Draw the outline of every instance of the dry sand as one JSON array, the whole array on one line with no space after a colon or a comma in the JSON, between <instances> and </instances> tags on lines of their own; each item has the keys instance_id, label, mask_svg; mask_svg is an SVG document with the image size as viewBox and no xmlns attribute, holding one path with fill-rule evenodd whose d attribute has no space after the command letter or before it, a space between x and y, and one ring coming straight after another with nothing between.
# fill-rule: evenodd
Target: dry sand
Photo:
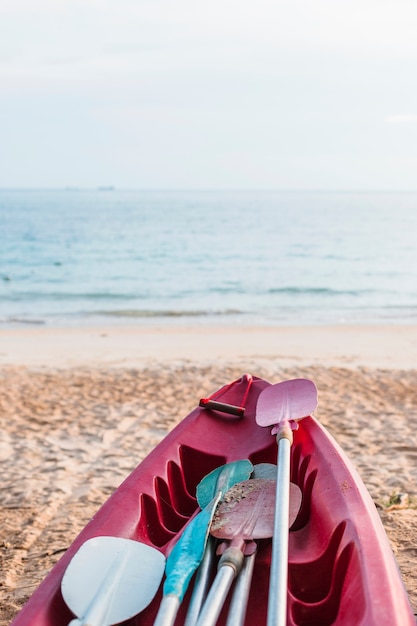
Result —
<instances>
[{"instance_id":1,"label":"dry sand","mask_svg":"<svg viewBox=\"0 0 417 626\"><path fill-rule=\"evenodd\" d=\"M398 562L415 613L417 610L417 326L363 327L253 329L115 329L53 330L37 329L0 331L0 461L2 466L0 524L0 626L6 626L82 528L108 496L169 430L197 404L198 400L246 372L275 382L298 376L312 378L319 388L319 406L316 415L337 439L359 471L376 504ZM409 494L399 504L389 507L396 494Z\"/></svg>"}]
</instances>

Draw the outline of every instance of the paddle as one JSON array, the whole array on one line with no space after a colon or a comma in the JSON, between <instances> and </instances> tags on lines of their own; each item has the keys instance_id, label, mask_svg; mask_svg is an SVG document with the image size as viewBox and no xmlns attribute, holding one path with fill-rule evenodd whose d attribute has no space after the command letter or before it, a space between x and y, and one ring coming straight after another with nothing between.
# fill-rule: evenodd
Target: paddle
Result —
<instances>
[{"instance_id":1,"label":"paddle","mask_svg":"<svg viewBox=\"0 0 417 626\"><path fill-rule=\"evenodd\" d=\"M192 576L202 561L204 554L212 518L219 502L232 485L245 479L251 474L253 467L249 460L240 460L222 466L214 470L201 481L197 487L197 500L203 507L202 511L187 525L168 557L165 570L166 578L163 589L163 597L154 626L172 626Z\"/></svg>"},{"instance_id":2,"label":"paddle","mask_svg":"<svg viewBox=\"0 0 417 626\"><path fill-rule=\"evenodd\" d=\"M102 536L87 540L73 557L64 574L61 584L62 595L67 605L77 617L70 622L69 626L109 626L127 620L146 608L155 596L164 572L165 558L163 554L153 547L134 541L117 537Z\"/></svg>"},{"instance_id":3,"label":"paddle","mask_svg":"<svg viewBox=\"0 0 417 626\"><path fill-rule=\"evenodd\" d=\"M272 536L274 517L274 508L273 501L275 494L275 481L266 479L251 479L237 484L229 490L223 502L219 505L211 526L210 533L215 537L227 540L226 546L220 559L217 574L197 621L197 626L214 626L218 618L225 599L235 576L239 573L243 563L244 555L250 555L256 551L256 545L254 539L268 538ZM289 526L294 522L301 504L301 492L298 486L291 484L291 515L289 519Z\"/></svg>"},{"instance_id":4,"label":"paddle","mask_svg":"<svg viewBox=\"0 0 417 626\"><path fill-rule=\"evenodd\" d=\"M292 430L298 428L295 422L313 413L317 406L317 388L311 380L303 379L294 379L272 385L262 390L258 398L256 413L256 422L261 426L274 426L271 433L276 435L278 447L278 463L276 487L275 516L273 535L271 573L270 578L267 626L285 626L287 609L288 548L289 485L290 481L290 452L293 439Z\"/></svg>"},{"instance_id":5,"label":"paddle","mask_svg":"<svg viewBox=\"0 0 417 626\"><path fill-rule=\"evenodd\" d=\"M193 593L190 601L184 626L195 626L207 592L213 566L215 559L215 542L213 537L209 537L202 562L198 570L194 584ZM212 483L215 475L221 468L220 467L202 480L197 488L197 501L202 509L215 492L212 486L210 489L210 478ZM252 474L249 470L247 476L243 476L241 480L249 478L268 478L275 479L276 473L276 466L272 464L264 463L253 466ZM243 576L239 574L239 579L247 577L246 582L241 580L239 586L239 593L236 593L236 603L240 611L244 610L246 587L250 588L251 576L251 567L244 567Z\"/></svg>"},{"instance_id":6,"label":"paddle","mask_svg":"<svg viewBox=\"0 0 417 626\"><path fill-rule=\"evenodd\" d=\"M245 619L256 556L256 551L252 555L245 556L242 568L236 579L230 604L226 626L243 626ZM275 480L277 472L277 465L268 463L255 464L251 479L266 479Z\"/></svg>"}]
</instances>

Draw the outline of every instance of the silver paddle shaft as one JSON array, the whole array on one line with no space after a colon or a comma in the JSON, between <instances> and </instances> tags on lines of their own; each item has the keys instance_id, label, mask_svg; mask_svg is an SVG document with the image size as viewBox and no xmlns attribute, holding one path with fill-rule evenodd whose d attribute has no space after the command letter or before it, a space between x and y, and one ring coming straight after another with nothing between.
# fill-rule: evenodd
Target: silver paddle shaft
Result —
<instances>
[{"instance_id":1,"label":"silver paddle shaft","mask_svg":"<svg viewBox=\"0 0 417 626\"><path fill-rule=\"evenodd\" d=\"M274 524L274 531L272 543L272 556L269 591L267 626L286 626L288 570L289 514L290 472L290 456L292 440L292 431L278 434L278 464L276 488L276 500Z\"/></svg>"},{"instance_id":2,"label":"silver paddle shaft","mask_svg":"<svg viewBox=\"0 0 417 626\"><path fill-rule=\"evenodd\" d=\"M209 593L204 604L197 622L197 626L214 626L216 623L221 611L229 590L236 575L236 570L232 567L224 564L218 571Z\"/></svg>"},{"instance_id":3,"label":"silver paddle shaft","mask_svg":"<svg viewBox=\"0 0 417 626\"><path fill-rule=\"evenodd\" d=\"M189 605L184 626L195 626L202 606L207 593L211 577L211 573L215 559L215 539L209 535L203 559L197 572L192 595Z\"/></svg>"},{"instance_id":4,"label":"silver paddle shaft","mask_svg":"<svg viewBox=\"0 0 417 626\"><path fill-rule=\"evenodd\" d=\"M245 557L242 569L237 578L233 592L228 614L226 626L243 626L245 622L246 613L249 597L256 555L256 551L252 554Z\"/></svg>"},{"instance_id":5,"label":"silver paddle shaft","mask_svg":"<svg viewBox=\"0 0 417 626\"><path fill-rule=\"evenodd\" d=\"M178 597L170 594L166 594L168 595L163 596L157 616L153 626L173 626L177 615L180 604L180 601Z\"/></svg>"}]
</instances>

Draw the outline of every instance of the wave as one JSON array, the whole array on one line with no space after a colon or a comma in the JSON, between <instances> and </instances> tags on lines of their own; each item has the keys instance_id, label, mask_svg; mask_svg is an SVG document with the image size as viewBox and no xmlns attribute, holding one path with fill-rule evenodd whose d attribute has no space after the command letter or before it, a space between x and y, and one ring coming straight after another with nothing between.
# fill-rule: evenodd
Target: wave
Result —
<instances>
[{"instance_id":1,"label":"wave","mask_svg":"<svg viewBox=\"0 0 417 626\"><path fill-rule=\"evenodd\" d=\"M211 317L235 315L240 315L244 313L236 309L229 309L213 311L195 310L148 310L126 309L124 310L104 310L92 312L88 315L95 316L116 317L145 319L148 318L168 318L191 317Z\"/></svg>"},{"instance_id":2,"label":"wave","mask_svg":"<svg viewBox=\"0 0 417 626\"><path fill-rule=\"evenodd\" d=\"M45 320L41 319L29 318L19 317L15 317L11 316L13 317L4 318L0 318L0 324L6 324L6 325L10 324L14 325L15 324L20 324L39 325L43 325L45 324Z\"/></svg>"},{"instance_id":3,"label":"wave","mask_svg":"<svg viewBox=\"0 0 417 626\"><path fill-rule=\"evenodd\" d=\"M122 301L141 300L146 300L149 294L98 292L62 292L58 291L54 292L48 291L23 291L21 292L16 292L6 295L2 295L2 299L5 301L19 302L27 300L57 300L61 301L104 300Z\"/></svg>"},{"instance_id":4,"label":"wave","mask_svg":"<svg viewBox=\"0 0 417 626\"><path fill-rule=\"evenodd\" d=\"M267 290L267 294L279 294L298 295L302 296L307 295L312 295L345 296L343 295L352 296L357 296L365 294L375 293L375 291L371 289L340 289L342 290L324 287L297 287L293 286L291 287L275 287Z\"/></svg>"},{"instance_id":5,"label":"wave","mask_svg":"<svg viewBox=\"0 0 417 626\"><path fill-rule=\"evenodd\" d=\"M193 318L199 318L207 320L244 315L242 311L235 309L228 309L211 311L170 309L171 310L110 309L108 310L98 310L58 313L47 313L41 318L37 318L23 315L17 316L12 315L0 317L0 326L11 327L23 325L54 325L58 322L58 326L64 325L85 324L96 324L100 318L106 318L110 320L122 319L140 322L141 319L144 323L153 319L162 319L169 320Z\"/></svg>"}]
</instances>

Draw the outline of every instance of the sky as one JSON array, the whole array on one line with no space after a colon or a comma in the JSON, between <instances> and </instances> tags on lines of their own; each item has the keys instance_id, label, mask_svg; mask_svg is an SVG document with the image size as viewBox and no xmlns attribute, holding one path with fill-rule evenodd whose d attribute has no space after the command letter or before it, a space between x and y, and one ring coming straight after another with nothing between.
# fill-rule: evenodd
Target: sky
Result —
<instances>
[{"instance_id":1,"label":"sky","mask_svg":"<svg viewBox=\"0 0 417 626\"><path fill-rule=\"evenodd\" d=\"M45 188L114 186L118 188L155 189L282 189L417 190L417 0L0 0L0 188Z\"/></svg>"}]
</instances>

